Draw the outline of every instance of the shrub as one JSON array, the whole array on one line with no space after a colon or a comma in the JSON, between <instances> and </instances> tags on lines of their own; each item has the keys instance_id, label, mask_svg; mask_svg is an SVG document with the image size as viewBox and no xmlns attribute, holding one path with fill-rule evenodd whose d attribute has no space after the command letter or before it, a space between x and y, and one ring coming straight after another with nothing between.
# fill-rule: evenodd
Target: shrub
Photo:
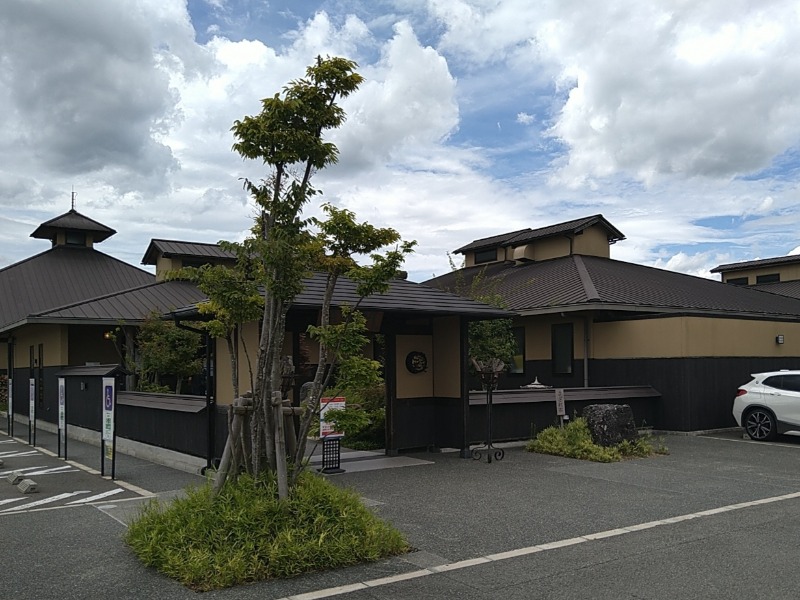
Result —
<instances>
[{"instance_id":1,"label":"shrub","mask_svg":"<svg viewBox=\"0 0 800 600\"><path fill-rule=\"evenodd\" d=\"M661 444L654 447L651 436L642 436L632 442L624 441L614 446L606 447L595 444L592 439L586 420L582 418L577 418L563 427L549 427L540 432L536 437L527 444L526 449L531 452L555 455L599 462L616 462L624 458L645 457L655 454L667 454L666 448Z\"/></svg>"},{"instance_id":2,"label":"shrub","mask_svg":"<svg viewBox=\"0 0 800 600\"><path fill-rule=\"evenodd\" d=\"M156 501L149 503L128 529L126 540L142 562L196 590L210 590L258 580L289 577L309 572L346 566L407 552L409 547L402 534L378 518L364 506L354 492L343 490L313 474L304 473L287 501L277 500L277 485L273 477L254 478L244 475L229 483L215 497L209 484L189 490L187 496L166 506Z\"/></svg>"},{"instance_id":3,"label":"shrub","mask_svg":"<svg viewBox=\"0 0 800 600\"><path fill-rule=\"evenodd\" d=\"M339 394L347 398L347 404L345 410L332 410L326 413L326 419L336 423L336 428L345 432L345 436L341 442L343 446L357 450L371 450L385 447L385 387L382 383L377 385L355 389L345 390Z\"/></svg>"}]
</instances>

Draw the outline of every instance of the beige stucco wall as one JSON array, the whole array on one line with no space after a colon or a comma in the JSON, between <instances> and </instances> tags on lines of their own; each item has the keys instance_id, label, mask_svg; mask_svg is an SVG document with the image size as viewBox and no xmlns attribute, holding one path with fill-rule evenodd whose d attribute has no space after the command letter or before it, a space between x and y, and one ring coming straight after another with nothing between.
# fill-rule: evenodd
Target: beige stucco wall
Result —
<instances>
[{"instance_id":1,"label":"beige stucco wall","mask_svg":"<svg viewBox=\"0 0 800 600\"><path fill-rule=\"evenodd\" d=\"M800 356L800 324L738 319L719 319L699 317L674 317L606 323L595 323L593 329L592 351L594 358L621 358L714 357L733 357L758 356L767 357ZM785 344L778 344L774 341L777 335L784 335Z\"/></svg>"},{"instance_id":2,"label":"beige stucco wall","mask_svg":"<svg viewBox=\"0 0 800 600\"><path fill-rule=\"evenodd\" d=\"M433 394L438 397L461 398L460 359L460 334L459 319L455 317L435 319L433 325L433 362L436 366L433 376Z\"/></svg>"},{"instance_id":3,"label":"beige stucco wall","mask_svg":"<svg viewBox=\"0 0 800 600\"><path fill-rule=\"evenodd\" d=\"M534 243L534 260L541 261L564 256L569 256L570 252L570 240L566 237L558 237L544 238Z\"/></svg>"},{"instance_id":4,"label":"beige stucco wall","mask_svg":"<svg viewBox=\"0 0 800 600\"><path fill-rule=\"evenodd\" d=\"M426 335L397 335L396 340L396 398L406 398L429 397L434 395L433 375L435 367L433 352L432 336ZM405 362L408 352L417 351L424 353L428 360L428 369L422 373L412 374L406 369Z\"/></svg>"},{"instance_id":5,"label":"beige stucco wall","mask_svg":"<svg viewBox=\"0 0 800 600\"><path fill-rule=\"evenodd\" d=\"M584 319L579 316L575 317L546 316L542 317L530 317L521 319L514 325L525 326L525 360L550 360L552 347L551 334L551 328L553 324L568 323L573 323L573 355L575 359L583 359L584 355Z\"/></svg>"},{"instance_id":6,"label":"beige stucco wall","mask_svg":"<svg viewBox=\"0 0 800 600\"><path fill-rule=\"evenodd\" d=\"M173 270L179 270L182 266L182 262L180 258L166 258L162 256L159 256L156 261L156 281L163 281L165 278L167 273Z\"/></svg>"},{"instance_id":7,"label":"beige stucco wall","mask_svg":"<svg viewBox=\"0 0 800 600\"><path fill-rule=\"evenodd\" d=\"M610 257L610 247L606 231L601 227L596 225L587 229L580 235L575 235L573 243L573 253L578 254L605 257Z\"/></svg>"},{"instance_id":8,"label":"beige stucco wall","mask_svg":"<svg viewBox=\"0 0 800 600\"><path fill-rule=\"evenodd\" d=\"M246 345L251 358L254 377L257 365L258 339L258 325L255 321L243 325L239 343L239 378L240 394L251 390L251 384L244 347ZM221 404L231 404L234 396L231 376L232 370L227 344L224 339L216 339L216 403ZM291 353L291 336L287 335L284 341L284 353Z\"/></svg>"},{"instance_id":9,"label":"beige stucco wall","mask_svg":"<svg viewBox=\"0 0 800 600\"><path fill-rule=\"evenodd\" d=\"M8 353L7 344L4 342L0 342L0 371L6 371L8 368Z\"/></svg>"},{"instance_id":10,"label":"beige stucco wall","mask_svg":"<svg viewBox=\"0 0 800 600\"><path fill-rule=\"evenodd\" d=\"M770 267L749 269L748 270L734 271L727 273L723 273L722 281L726 282L730 279L734 279L744 277L748 277L748 284L752 285L756 284L756 277L760 275L764 275L780 273L780 281L787 281L800 280L800 264L792 264L790 265L778 265Z\"/></svg>"},{"instance_id":11,"label":"beige stucco wall","mask_svg":"<svg viewBox=\"0 0 800 600\"><path fill-rule=\"evenodd\" d=\"M27 368L29 364L29 347L34 345L34 357L38 362L38 345L43 343L44 357L44 366L60 366L68 364L68 340L67 327L62 325L33 324L23 326L10 333L15 339L14 360L15 368Z\"/></svg>"}]
</instances>

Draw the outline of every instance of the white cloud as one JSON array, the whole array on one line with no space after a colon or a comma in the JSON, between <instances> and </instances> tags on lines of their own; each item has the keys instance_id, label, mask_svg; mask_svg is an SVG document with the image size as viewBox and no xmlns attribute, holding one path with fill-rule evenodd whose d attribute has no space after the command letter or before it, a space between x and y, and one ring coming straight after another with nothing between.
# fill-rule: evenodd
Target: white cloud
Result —
<instances>
[{"instance_id":1,"label":"white cloud","mask_svg":"<svg viewBox=\"0 0 800 600\"><path fill-rule=\"evenodd\" d=\"M330 137L340 147L340 164L316 176L325 199L346 206L377 225L390 225L421 244L408 266L414 278L448 270L445 253L478 237L525 227L536 227L601 212L629 237L612 248L613 257L700 273L720 255L722 262L781 253L795 246L798 224L795 144L800 134L796 91L800 85L800 25L794 3L775 0L765 5L740 0L693 3L612 1L601 3L506 0L394 0L391 13L364 1L323 2L315 13L296 4L282 21L292 28L259 34L259 20L271 20L270 5L207 0L208 6L176 0L129 0L124 7L98 0L49 3L42 0L10 0L0 3L0 147L1 265L43 248L27 237L37 224L67 209L73 184L78 192L78 209L121 231L102 247L138 263L149 236L215 241L240 238L250 225L251 208L240 179L265 176L265 167L231 153L233 120L260 111L260 100L301 75L317 55L339 55L356 59L366 80L360 90L344 102L349 121ZM216 37L198 43L194 26L207 28ZM203 10L194 25L188 10ZM770 165L759 177L742 177Z\"/></svg>"},{"instance_id":2,"label":"white cloud","mask_svg":"<svg viewBox=\"0 0 800 600\"><path fill-rule=\"evenodd\" d=\"M533 124L536 120L534 116L530 114L523 112L519 112L516 117L516 121L521 124L526 125Z\"/></svg>"}]
</instances>

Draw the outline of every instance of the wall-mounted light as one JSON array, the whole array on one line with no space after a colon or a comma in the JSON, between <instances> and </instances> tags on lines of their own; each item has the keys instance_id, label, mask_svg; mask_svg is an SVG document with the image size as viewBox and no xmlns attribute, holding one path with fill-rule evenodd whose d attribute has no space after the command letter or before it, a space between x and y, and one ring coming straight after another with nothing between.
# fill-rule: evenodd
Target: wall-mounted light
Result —
<instances>
[{"instance_id":1,"label":"wall-mounted light","mask_svg":"<svg viewBox=\"0 0 800 600\"><path fill-rule=\"evenodd\" d=\"M108 340L112 340L114 337L114 335L112 331L105 331L103 335L104 339Z\"/></svg>"},{"instance_id":2,"label":"wall-mounted light","mask_svg":"<svg viewBox=\"0 0 800 600\"><path fill-rule=\"evenodd\" d=\"M784 335L777 335L775 339L776 344L784 344Z\"/></svg>"}]
</instances>

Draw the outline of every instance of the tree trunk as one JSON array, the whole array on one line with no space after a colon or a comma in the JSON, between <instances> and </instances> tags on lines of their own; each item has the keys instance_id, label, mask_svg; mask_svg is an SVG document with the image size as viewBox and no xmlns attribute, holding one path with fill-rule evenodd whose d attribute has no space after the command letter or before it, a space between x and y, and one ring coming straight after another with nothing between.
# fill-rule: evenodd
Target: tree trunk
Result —
<instances>
[{"instance_id":1,"label":"tree trunk","mask_svg":"<svg viewBox=\"0 0 800 600\"><path fill-rule=\"evenodd\" d=\"M282 402L282 395L280 391L275 391L272 395L271 407L274 415L276 448L276 456L277 466L276 471L279 495L280 500L288 498L288 480L287 465L286 448L283 425Z\"/></svg>"}]
</instances>

